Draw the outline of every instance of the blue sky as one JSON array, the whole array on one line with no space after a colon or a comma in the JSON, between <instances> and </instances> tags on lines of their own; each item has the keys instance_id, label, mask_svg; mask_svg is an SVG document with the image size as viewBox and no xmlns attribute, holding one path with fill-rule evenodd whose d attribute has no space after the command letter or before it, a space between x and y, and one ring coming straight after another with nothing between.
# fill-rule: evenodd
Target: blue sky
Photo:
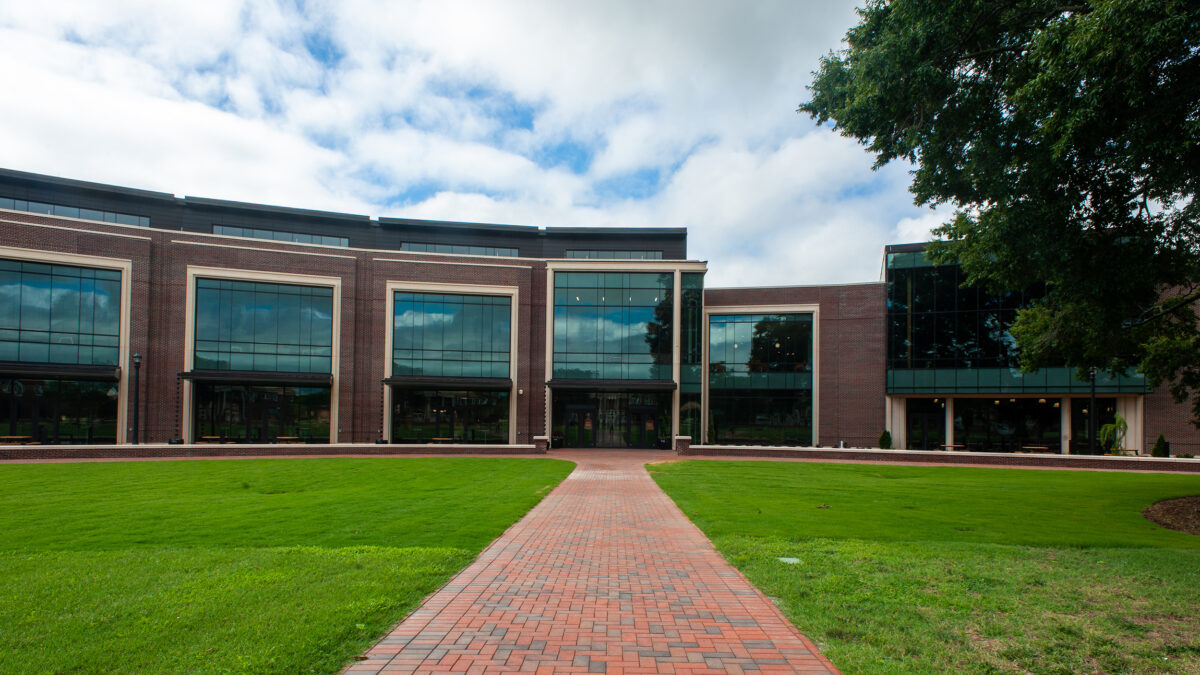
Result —
<instances>
[{"instance_id":1,"label":"blue sky","mask_svg":"<svg viewBox=\"0 0 1200 675\"><path fill-rule=\"evenodd\" d=\"M109 0L105 2L7 3L0 7L0 66L8 90L0 100L0 166L173 193L384 216L549 226L688 227L691 258L710 260L709 287L875 281L884 244L922 240L947 214L913 206L907 166L895 164L874 172L863 148L795 111L821 55L836 47L856 18L853 2L690 1L577 3L556 1L331 2L214 0L203 3Z\"/></svg>"}]
</instances>

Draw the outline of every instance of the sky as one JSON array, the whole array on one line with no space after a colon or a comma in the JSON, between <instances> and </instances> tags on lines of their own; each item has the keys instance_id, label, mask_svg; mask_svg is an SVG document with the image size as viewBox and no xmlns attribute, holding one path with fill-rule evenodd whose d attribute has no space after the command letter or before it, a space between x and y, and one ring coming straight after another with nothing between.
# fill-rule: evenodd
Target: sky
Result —
<instances>
[{"instance_id":1,"label":"sky","mask_svg":"<svg viewBox=\"0 0 1200 675\"><path fill-rule=\"evenodd\" d=\"M797 112L821 56L836 48L857 18L854 1L800 0L410 1L208 0L201 2L59 0L0 3L0 167L184 195L379 216L555 227L687 227L689 258L709 261L708 287L842 283L879 280L883 245L924 240L950 213L916 206L908 189L911 167L899 162L872 171L873 157L859 144Z\"/></svg>"}]
</instances>

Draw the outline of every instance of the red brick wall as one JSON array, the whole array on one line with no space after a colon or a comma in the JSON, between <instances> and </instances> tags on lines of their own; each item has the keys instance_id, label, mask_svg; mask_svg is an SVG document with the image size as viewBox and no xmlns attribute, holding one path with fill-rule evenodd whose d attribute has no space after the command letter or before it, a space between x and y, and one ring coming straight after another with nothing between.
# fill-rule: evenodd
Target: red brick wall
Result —
<instances>
[{"instance_id":1,"label":"red brick wall","mask_svg":"<svg viewBox=\"0 0 1200 675\"><path fill-rule=\"evenodd\" d=\"M819 305L819 428L818 443L823 446L836 446L841 442L853 447L874 447L884 426L885 414L885 288L882 283L792 287L709 289L705 291L705 307L730 306L814 304Z\"/></svg>"},{"instance_id":2,"label":"red brick wall","mask_svg":"<svg viewBox=\"0 0 1200 675\"><path fill-rule=\"evenodd\" d=\"M68 220L34 214L6 213L0 216L0 242L11 247L132 260L130 353L141 352L142 442L153 443L182 437L183 387L177 375L184 371L187 270L189 265L229 269L336 277L341 280L341 345L338 392L340 443L371 443L379 438L384 417L382 399L387 325L390 311L385 293L388 280L514 286L519 288L518 322L514 327L518 352L517 370L512 375L525 394L517 397L517 444L528 444L544 430L545 264L539 261L515 260L480 261L472 258L281 244L264 240L248 240ZM60 227L36 227L28 224L55 225Z\"/></svg>"},{"instance_id":3,"label":"red brick wall","mask_svg":"<svg viewBox=\"0 0 1200 675\"><path fill-rule=\"evenodd\" d=\"M1149 454L1160 432L1170 444L1170 450L1173 455L1182 454L1190 454L1200 456L1200 430L1191 423L1192 415L1190 400L1177 405L1165 387L1160 387L1144 398L1144 451Z\"/></svg>"}]
</instances>

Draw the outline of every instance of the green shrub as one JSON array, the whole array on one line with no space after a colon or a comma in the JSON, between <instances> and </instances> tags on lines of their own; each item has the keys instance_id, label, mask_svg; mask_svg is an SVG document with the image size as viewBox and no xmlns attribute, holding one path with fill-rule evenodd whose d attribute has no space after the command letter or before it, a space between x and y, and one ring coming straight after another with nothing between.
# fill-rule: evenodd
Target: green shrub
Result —
<instances>
[{"instance_id":1,"label":"green shrub","mask_svg":"<svg viewBox=\"0 0 1200 675\"><path fill-rule=\"evenodd\" d=\"M879 449L892 449L892 439L891 435L889 431L885 429L881 434L879 438Z\"/></svg>"},{"instance_id":2,"label":"green shrub","mask_svg":"<svg viewBox=\"0 0 1200 675\"><path fill-rule=\"evenodd\" d=\"M1124 445L1127 429L1127 423L1123 416L1118 413L1115 417L1114 423L1103 425L1100 430L1098 436L1101 445L1107 453L1115 455L1125 455L1125 450Z\"/></svg>"},{"instance_id":3,"label":"green shrub","mask_svg":"<svg viewBox=\"0 0 1200 675\"><path fill-rule=\"evenodd\" d=\"M1152 449L1151 454L1154 457L1170 457L1170 448L1169 443L1165 441L1164 436L1160 433Z\"/></svg>"}]
</instances>

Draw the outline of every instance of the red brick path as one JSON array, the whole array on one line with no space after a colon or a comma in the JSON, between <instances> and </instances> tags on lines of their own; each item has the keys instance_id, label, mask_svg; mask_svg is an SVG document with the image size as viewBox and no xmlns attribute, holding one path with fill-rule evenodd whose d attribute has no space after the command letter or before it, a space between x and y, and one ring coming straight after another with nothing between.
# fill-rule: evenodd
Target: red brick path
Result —
<instances>
[{"instance_id":1,"label":"red brick path","mask_svg":"<svg viewBox=\"0 0 1200 675\"><path fill-rule=\"evenodd\" d=\"M492 544L474 562L431 597L345 673L473 672L614 673L837 672L762 594L721 558L704 536L658 488L643 468L644 462L676 458L670 453L618 451L553 453L578 462L576 470L531 512Z\"/></svg>"}]
</instances>

